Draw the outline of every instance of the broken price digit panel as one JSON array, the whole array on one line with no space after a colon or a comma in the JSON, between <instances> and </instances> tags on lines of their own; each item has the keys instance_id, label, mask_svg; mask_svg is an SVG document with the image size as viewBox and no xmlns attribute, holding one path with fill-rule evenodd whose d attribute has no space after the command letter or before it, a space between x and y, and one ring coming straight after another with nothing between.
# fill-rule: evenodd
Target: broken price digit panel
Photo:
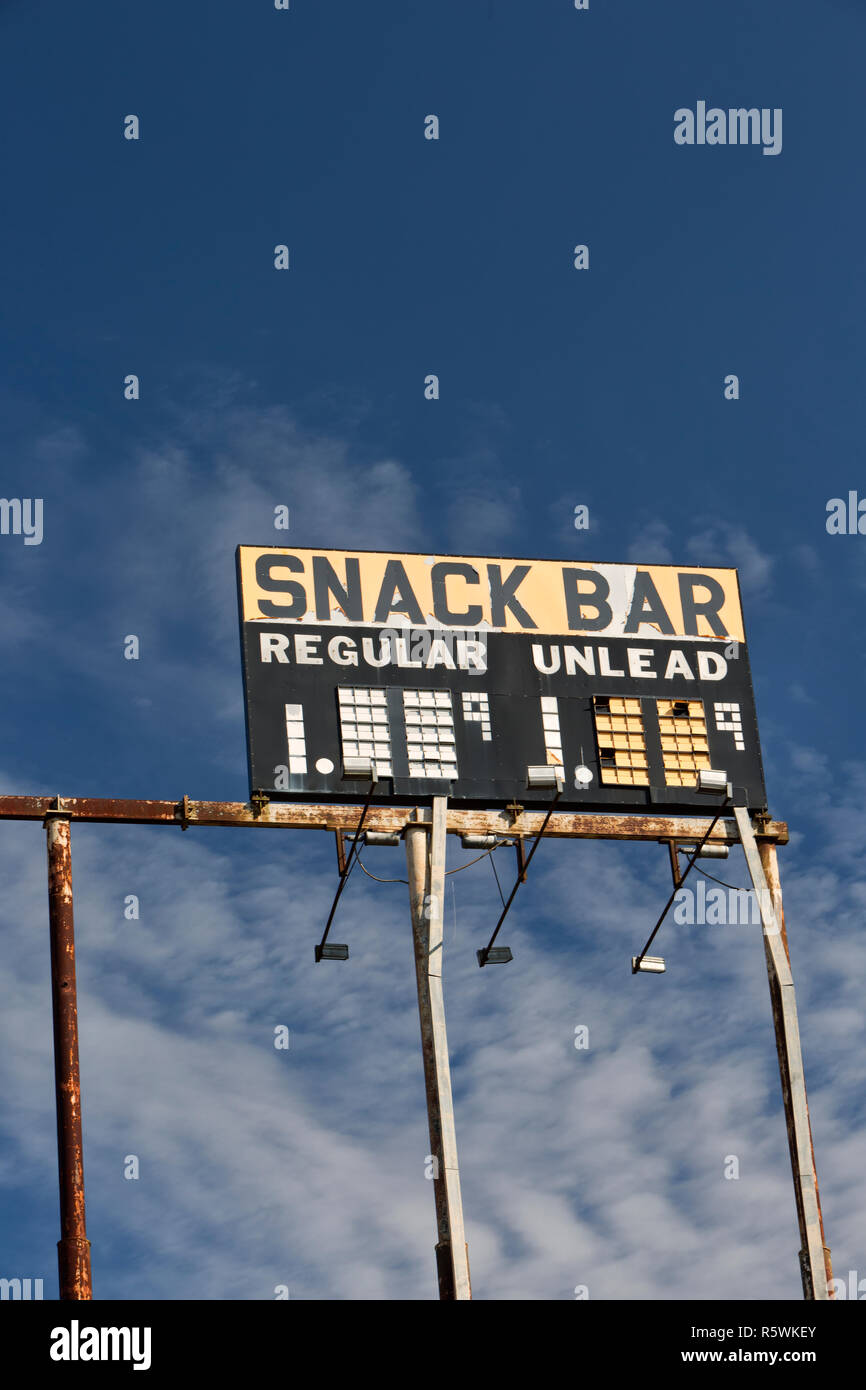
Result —
<instances>
[{"instance_id":1,"label":"broken price digit panel","mask_svg":"<svg viewBox=\"0 0 866 1390\"><path fill-rule=\"evenodd\" d=\"M362 801L375 777L377 803L409 804L441 794L458 806L496 808L512 802L543 807L554 793L527 770L553 767L563 786L559 805L582 810L706 812L709 800L696 792L700 769L724 770L740 802L754 812L767 806L737 573L733 569L239 546L237 563L251 791L276 799Z\"/></svg>"}]
</instances>

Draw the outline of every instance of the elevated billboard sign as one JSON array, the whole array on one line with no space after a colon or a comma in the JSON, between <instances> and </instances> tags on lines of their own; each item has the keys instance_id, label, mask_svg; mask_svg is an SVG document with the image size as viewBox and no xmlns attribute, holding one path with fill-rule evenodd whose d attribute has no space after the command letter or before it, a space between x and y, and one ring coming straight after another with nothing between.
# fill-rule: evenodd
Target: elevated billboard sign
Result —
<instances>
[{"instance_id":1,"label":"elevated billboard sign","mask_svg":"<svg viewBox=\"0 0 866 1390\"><path fill-rule=\"evenodd\" d=\"M750 810L765 810L766 798L737 574L735 569L239 546L237 557L251 790L275 799L362 800L374 768L377 802L411 803L438 794L465 806L543 805L551 800L542 769L553 769L563 788L559 805L583 810L707 812L707 798L696 791L700 769L722 769Z\"/></svg>"}]
</instances>

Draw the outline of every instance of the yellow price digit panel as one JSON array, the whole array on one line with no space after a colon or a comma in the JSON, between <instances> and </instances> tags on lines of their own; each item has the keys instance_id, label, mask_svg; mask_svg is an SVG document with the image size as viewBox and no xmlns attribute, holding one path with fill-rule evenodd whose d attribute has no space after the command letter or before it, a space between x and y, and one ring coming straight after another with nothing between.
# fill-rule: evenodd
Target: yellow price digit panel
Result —
<instances>
[{"instance_id":1,"label":"yellow price digit panel","mask_svg":"<svg viewBox=\"0 0 866 1390\"><path fill-rule=\"evenodd\" d=\"M649 715L651 734L657 736L665 785L669 787L692 787L696 785L699 769L711 767L705 707L702 700L650 699L607 696L594 696L593 709L601 783L605 785L649 786L651 781L647 748L647 726L645 721Z\"/></svg>"}]
</instances>

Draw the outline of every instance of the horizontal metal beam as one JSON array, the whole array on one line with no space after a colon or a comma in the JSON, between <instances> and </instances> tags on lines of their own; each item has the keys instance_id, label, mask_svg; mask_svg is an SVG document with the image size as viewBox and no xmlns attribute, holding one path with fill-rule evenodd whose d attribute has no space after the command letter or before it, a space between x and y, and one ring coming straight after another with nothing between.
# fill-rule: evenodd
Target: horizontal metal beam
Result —
<instances>
[{"instance_id":1,"label":"horizontal metal beam","mask_svg":"<svg viewBox=\"0 0 866 1390\"><path fill-rule=\"evenodd\" d=\"M102 823L161 824L180 826L244 826L355 832L360 814L360 806L318 803L193 801L185 797L178 801L10 796L0 796L0 819L41 821L49 812L64 814L75 820ZM713 817L558 812L550 816L544 838L582 838L604 840L668 841L674 839L701 840ZM446 832L454 834L493 834L531 837L540 832L545 812L523 811L514 819L509 811L464 810L448 807ZM370 808L364 827L375 832L399 833L412 821L412 807L392 806ZM757 839L783 844L788 843L787 823L768 820L755 830ZM739 835L734 823L721 819L707 843L739 844Z\"/></svg>"}]
</instances>

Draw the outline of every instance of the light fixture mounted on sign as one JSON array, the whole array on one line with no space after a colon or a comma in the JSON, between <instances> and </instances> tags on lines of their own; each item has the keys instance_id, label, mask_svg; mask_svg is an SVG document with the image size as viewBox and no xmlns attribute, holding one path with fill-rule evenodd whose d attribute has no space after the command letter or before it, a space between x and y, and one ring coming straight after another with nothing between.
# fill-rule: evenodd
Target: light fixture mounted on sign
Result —
<instances>
[{"instance_id":1,"label":"light fixture mounted on sign","mask_svg":"<svg viewBox=\"0 0 866 1390\"><path fill-rule=\"evenodd\" d=\"M729 798L732 794L731 784L728 782L726 770L702 768L698 772L697 791L711 793L725 793Z\"/></svg>"},{"instance_id":2,"label":"light fixture mounted on sign","mask_svg":"<svg viewBox=\"0 0 866 1390\"><path fill-rule=\"evenodd\" d=\"M375 762L370 758L355 756L343 756L343 777L352 777L365 778L374 782L377 780Z\"/></svg>"},{"instance_id":3,"label":"light fixture mounted on sign","mask_svg":"<svg viewBox=\"0 0 866 1390\"><path fill-rule=\"evenodd\" d=\"M664 973L666 969L664 958L658 957L644 956L641 960L637 957L632 957L632 973L644 972L649 973Z\"/></svg>"},{"instance_id":4,"label":"light fixture mounted on sign","mask_svg":"<svg viewBox=\"0 0 866 1390\"><path fill-rule=\"evenodd\" d=\"M584 765L578 765L574 771L574 782L576 787L580 788L588 786L593 781L593 774L591 770Z\"/></svg>"},{"instance_id":5,"label":"light fixture mounted on sign","mask_svg":"<svg viewBox=\"0 0 866 1390\"><path fill-rule=\"evenodd\" d=\"M315 947L315 959L317 963L323 960L343 960L348 959L349 953L349 947L345 944L322 944Z\"/></svg>"},{"instance_id":6,"label":"light fixture mounted on sign","mask_svg":"<svg viewBox=\"0 0 866 1390\"><path fill-rule=\"evenodd\" d=\"M531 788L554 788L561 789L564 784L564 771L561 766L553 765L536 765L527 767L527 785Z\"/></svg>"},{"instance_id":7,"label":"light fixture mounted on sign","mask_svg":"<svg viewBox=\"0 0 866 1390\"><path fill-rule=\"evenodd\" d=\"M483 968L484 964L508 963L514 958L509 947L494 947L483 949L476 951L479 966Z\"/></svg>"}]
</instances>

